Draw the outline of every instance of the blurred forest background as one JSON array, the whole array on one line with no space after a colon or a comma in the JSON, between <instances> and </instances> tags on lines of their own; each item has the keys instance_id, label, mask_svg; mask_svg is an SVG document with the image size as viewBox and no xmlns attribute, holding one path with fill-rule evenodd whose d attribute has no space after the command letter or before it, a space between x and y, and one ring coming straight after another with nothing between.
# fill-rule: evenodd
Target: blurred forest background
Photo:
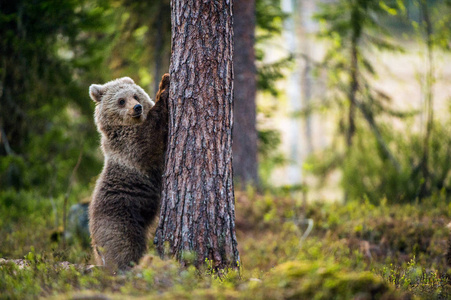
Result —
<instances>
[{"instance_id":1,"label":"blurred forest background","mask_svg":"<svg viewBox=\"0 0 451 300\"><path fill-rule=\"evenodd\" d=\"M321 274L323 265L314 263L287 281L315 275L311 286L324 284L325 276L345 270L373 271L387 286L376 293L387 293L394 286L415 293L442 297L449 288L445 255L448 232L445 226L451 218L451 0L254 0L254 16L239 25L254 28L256 84L247 86L256 97L245 101L256 102L256 123L246 130L256 130L256 153L248 153L256 173L248 180L237 177L237 230L244 269L248 263L249 277L262 278L261 274L280 263L290 261L292 265L279 268L281 274L289 274L301 259L328 261L333 273ZM94 103L89 99L88 88L91 83L102 83L121 76L130 76L153 97L162 74L169 70L171 44L171 13L169 0L142 1L120 0L17 0L0 2L0 257L38 259L45 261L43 252L57 260L86 263L90 260L89 240L75 240L69 249L62 235L70 205L88 201L103 162L98 135L93 122ZM23 284L22 292L44 295L50 291L66 292L71 289L52 287L44 291L30 287L35 280L41 287L52 284L34 273L28 281L15 281L6 270L1 278L11 278L1 288L16 296L13 284ZM356 294L373 280L366 272L360 278L352 272L353 279L365 278L364 284L355 283ZM353 291L323 285L324 295ZM237 288L245 279L232 279L230 287ZM100 280L87 287L107 284ZM245 286L252 296L253 283ZM236 56L245 50L235 47ZM114 282L124 288L130 283ZM336 278L351 280L341 273ZM266 245L256 239L268 238ZM84 287L80 280L74 289Z\"/></svg>"}]
</instances>

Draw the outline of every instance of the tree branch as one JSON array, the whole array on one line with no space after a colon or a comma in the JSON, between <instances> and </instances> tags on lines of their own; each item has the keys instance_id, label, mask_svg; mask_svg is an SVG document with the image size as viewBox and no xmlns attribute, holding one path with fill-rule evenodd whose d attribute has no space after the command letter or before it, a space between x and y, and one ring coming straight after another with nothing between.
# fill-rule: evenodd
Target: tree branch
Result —
<instances>
[{"instance_id":1,"label":"tree branch","mask_svg":"<svg viewBox=\"0 0 451 300\"><path fill-rule=\"evenodd\" d=\"M382 150L391 162L393 166L394 166L398 173L400 173L401 169L400 165L399 163L391 152L388 146L385 142L375 121L372 115L360 101L355 101L356 105L362 113L365 119L369 125L377 141L382 148Z\"/></svg>"}]
</instances>

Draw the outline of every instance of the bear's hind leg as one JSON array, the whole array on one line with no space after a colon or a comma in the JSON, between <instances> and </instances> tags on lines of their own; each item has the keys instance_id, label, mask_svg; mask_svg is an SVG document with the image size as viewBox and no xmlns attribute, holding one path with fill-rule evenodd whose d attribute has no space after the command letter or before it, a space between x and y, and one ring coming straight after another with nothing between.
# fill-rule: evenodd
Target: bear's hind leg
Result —
<instances>
[{"instance_id":1,"label":"bear's hind leg","mask_svg":"<svg viewBox=\"0 0 451 300\"><path fill-rule=\"evenodd\" d=\"M104 221L101 228L93 231L93 247L97 264L102 265L112 270L125 270L131 268L134 264L138 264L147 249L147 230L137 224L124 224L124 222L115 222L112 220Z\"/></svg>"}]
</instances>

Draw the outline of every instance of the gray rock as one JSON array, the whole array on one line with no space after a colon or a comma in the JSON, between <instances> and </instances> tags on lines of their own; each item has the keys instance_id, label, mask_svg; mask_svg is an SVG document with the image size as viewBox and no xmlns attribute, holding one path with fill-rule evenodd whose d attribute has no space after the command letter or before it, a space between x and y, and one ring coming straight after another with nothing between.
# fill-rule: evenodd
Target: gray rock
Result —
<instances>
[{"instance_id":1,"label":"gray rock","mask_svg":"<svg viewBox=\"0 0 451 300\"><path fill-rule=\"evenodd\" d=\"M89 222L88 218L88 214L89 202L73 204L70 209L68 214L67 225L67 229L65 235L66 240L70 243L81 243L85 247L89 247L90 243Z\"/></svg>"}]
</instances>

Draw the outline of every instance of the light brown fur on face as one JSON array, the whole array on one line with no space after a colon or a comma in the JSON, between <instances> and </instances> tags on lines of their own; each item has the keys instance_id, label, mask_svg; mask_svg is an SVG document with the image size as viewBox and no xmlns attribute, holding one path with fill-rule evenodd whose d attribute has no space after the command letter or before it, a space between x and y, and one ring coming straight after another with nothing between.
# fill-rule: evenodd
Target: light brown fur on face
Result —
<instances>
[{"instance_id":1,"label":"light brown fur on face","mask_svg":"<svg viewBox=\"0 0 451 300\"><path fill-rule=\"evenodd\" d=\"M104 167L97 181L89 211L92 244L97 264L106 266L112 270L129 268L134 263L138 263L147 248L149 227L158 212L164 167L164 157L167 143L168 117L167 103L169 90L169 75L164 74L154 103L144 90L127 77L114 80L102 85L94 84L90 86L90 96L96 102L95 117L95 122L101 135L101 147L105 157ZM134 108L139 103L142 107L142 112L138 113Z\"/></svg>"},{"instance_id":2,"label":"light brown fur on face","mask_svg":"<svg viewBox=\"0 0 451 300\"><path fill-rule=\"evenodd\" d=\"M117 125L121 125L125 126L130 125L135 125L144 122L148 112L155 104L144 90L139 86L134 84L133 80L127 77L114 80L102 85L90 85L90 96L97 104L95 112L95 119L97 126ZM143 107L143 114L139 117L134 117L133 107L137 104L141 104ZM124 100L124 105L120 105L119 100Z\"/></svg>"}]
</instances>

